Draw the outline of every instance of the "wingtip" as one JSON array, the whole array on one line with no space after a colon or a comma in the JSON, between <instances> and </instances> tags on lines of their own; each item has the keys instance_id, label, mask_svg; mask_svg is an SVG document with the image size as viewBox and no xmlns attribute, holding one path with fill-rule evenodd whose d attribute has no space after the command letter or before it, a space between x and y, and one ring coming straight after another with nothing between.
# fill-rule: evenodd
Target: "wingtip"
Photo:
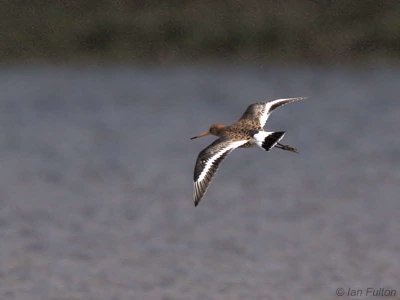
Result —
<instances>
[{"instance_id":1,"label":"wingtip","mask_svg":"<svg viewBox=\"0 0 400 300\"><path fill-rule=\"evenodd\" d=\"M298 101L310 99L308 98L310 97L306 96L302 97L304 96L300 97L298 97L288 98L288 100Z\"/></svg>"},{"instance_id":2,"label":"wingtip","mask_svg":"<svg viewBox=\"0 0 400 300\"><path fill-rule=\"evenodd\" d=\"M194 206L197 207L200 201L200 200L195 192L194 191L193 198L194 202Z\"/></svg>"},{"instance_id":3,"label":"wingtip","mask_svg":"<svg viewBox=\"0 0 400 300\"><path fill-rule=\"evenodd\" d=\"M292 103L308 99L310 97L292 97L288 98L282 98L264 102L264 104L270 104L271 106L270 112L276 108L289 103Z\"/></svg>"},{"instance_id":4,"label":"wingtip","mask_svg":"<svg viewBox=\"0 0 400 300\"><path fill-rule=\"evenodd\" d=\"M285 100L298 101L305 100L309 98L308 96L304 96L299 97L292 97L288 98L278 99L276 100Z\"/></svg>"}]
</instances>

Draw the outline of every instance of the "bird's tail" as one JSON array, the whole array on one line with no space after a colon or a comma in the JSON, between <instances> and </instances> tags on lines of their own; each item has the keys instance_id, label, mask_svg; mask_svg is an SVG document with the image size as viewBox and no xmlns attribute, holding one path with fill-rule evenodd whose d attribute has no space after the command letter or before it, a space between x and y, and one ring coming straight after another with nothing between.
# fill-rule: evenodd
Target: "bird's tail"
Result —
<instances>
[{"instance_id":1,"label":"bird's tail","mask_svg":"<svg viewBox=\"0 0 400 300\"><path fill-rule=\"evenodd\" d=\"M271 132L259 131L258 133L253 136L257 145L264 149L265 151L269 151L272 148L282 139L285 134L285 132L284 131L276 132Z\"/></svg>"}]
</instances>

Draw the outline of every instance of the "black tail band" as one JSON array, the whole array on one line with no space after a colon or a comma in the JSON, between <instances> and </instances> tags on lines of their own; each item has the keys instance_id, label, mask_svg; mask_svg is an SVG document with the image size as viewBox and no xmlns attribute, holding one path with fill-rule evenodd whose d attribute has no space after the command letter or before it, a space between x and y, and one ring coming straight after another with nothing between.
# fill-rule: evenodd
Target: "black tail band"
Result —
<instances>
[{"instance_id":1,"label":"black tail band","mask_svg":"<svg viewBox=\"0 0 400 300\"><path fill-rule=\"evenodd\" d=\"M285 133L285 132L281 131L283 132L274 132L266 137L263 142L262 145L263 148L267 151L268 151L273 147L281 140Z\"/></svg>"}]
</instances>

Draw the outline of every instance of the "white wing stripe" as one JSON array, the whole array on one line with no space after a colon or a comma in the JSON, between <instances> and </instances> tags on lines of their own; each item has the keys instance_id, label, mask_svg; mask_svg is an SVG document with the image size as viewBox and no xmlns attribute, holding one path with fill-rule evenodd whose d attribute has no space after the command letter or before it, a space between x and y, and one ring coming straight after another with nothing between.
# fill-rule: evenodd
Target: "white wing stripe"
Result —
<instances>
[{"instance_id":1,"label":"white wing stripe","mask_svg":"<svg viewBox=\"0 0 400 300\"><path fill-rule=\"evenodd\" d=\"M300 97L298 98L287 98L279 99L267 102L265 104L263 112L260 117L260 121L261 127L265 127L264 126L271 113L270 108L271 110L271 107L278 103L283 102L285 102L289 100L293 100L293 102L305 99L304 97Z\"/></svg>"},{"instance_id":2,"label":"white wing stripe","mask_svg":"<svg viewBox=\"0 0 400 300\"><path fill-rule=\"evenodd\" d=\"M206 162L205 166L196 182L200 182L203 181L203 180L211 167L216 160L223 155L226 151L230 151L248 142L247 140L239 140L241 141L236 141L229 144L227 147L223 148L217 153L213 156Z\"/></svg>"}]
</instances>

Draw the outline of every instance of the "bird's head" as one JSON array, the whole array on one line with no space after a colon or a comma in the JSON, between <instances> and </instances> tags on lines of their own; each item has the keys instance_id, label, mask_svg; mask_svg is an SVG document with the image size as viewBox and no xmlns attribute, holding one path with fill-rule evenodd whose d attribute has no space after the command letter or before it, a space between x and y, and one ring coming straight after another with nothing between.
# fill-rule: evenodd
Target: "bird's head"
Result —
<instances>
[{"instance_id":1,"label":"bird's head","mask_svg":"<svg viewBox=\"0 0 400 300\"><path fill-rule=\"evenodd\" d=\"M191 140L201 137L202 137L212 134L210 135L220 136L221 134L221 132L225 126L226 125L220 124L212 124L208 130L198 135L191 138Z\"/></svg>"}]
</instances>

